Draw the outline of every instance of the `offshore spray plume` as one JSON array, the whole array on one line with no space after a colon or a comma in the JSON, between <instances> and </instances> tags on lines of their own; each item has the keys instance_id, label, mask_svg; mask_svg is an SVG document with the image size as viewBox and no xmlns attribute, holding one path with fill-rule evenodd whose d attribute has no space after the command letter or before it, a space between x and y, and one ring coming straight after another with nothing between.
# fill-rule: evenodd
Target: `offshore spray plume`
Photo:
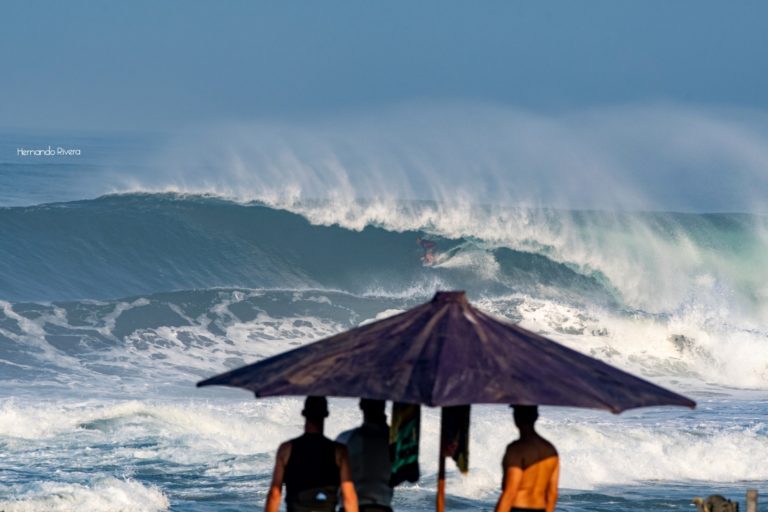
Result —
<instances>
[{"instance_id":1,"label":"offshore spray plume","mask_svg":"<svg viewBox=\"0 0 768 512\"><path fill-rule=\"evenodd\" d=\"M734 220L742 245L736 252L719 240L730 227L713 224L706 219L636 212L752 212L766 206L753 198L768 197L768 117L761 114L688 108L671 105L632 106L541 114L504 107L461 105L404 106L385 112L369 112L318 120L222 125L188 134L159 157L153 177L135 176L120 189L218 195L241 201L254 201L303 214L314 223L359 230L370 224L393 230L422 230L446 237L470 237L491 245L539 253L607 281L630 306L652 311L669 311L699 296L736 303L763 317L768 311L755 311L768 291L753 285L768 280L767 270L741 258L742 253L757 254L768 247L764 217L750 216Z\"/></svg>"}]
</instances>

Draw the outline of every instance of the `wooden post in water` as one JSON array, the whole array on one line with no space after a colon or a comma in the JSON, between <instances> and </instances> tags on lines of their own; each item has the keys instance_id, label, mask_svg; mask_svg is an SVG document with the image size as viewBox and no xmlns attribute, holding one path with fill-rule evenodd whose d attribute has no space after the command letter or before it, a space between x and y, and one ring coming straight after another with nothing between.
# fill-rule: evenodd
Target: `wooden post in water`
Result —
<instances>
[{"instance_id":1,"label":"wooden post in water","mask_svg":"<svg viewBox=\"0 0 768 512\"><path fill-rule=\"evenodd\" d=\"M746 495L746 512L757 512L758 491L755 489L748 489Z\"/></svg>"},{"instance_id":2,"label":"wooden post in water","mask_svg":"<svg viewBox=\"0 0 768 512\"><path fill-rule=\"evenodd\" d=\"M441 407L441 423L440 434L438 478L437 485L436 512L445 512L445 460L443 432L442 424L443 420L443 413Z\"/></svg>"},{"instance_id":3,"label":"wooden post in water","mask_svg":"<svg viewBox=\"0 0 768 512\"><path fill-rule=\"evenodd\" d=\"M445 458L441 452L440 456L438 476L436 508L437 512L445 512Z\"/></svg>"}]
</instances>

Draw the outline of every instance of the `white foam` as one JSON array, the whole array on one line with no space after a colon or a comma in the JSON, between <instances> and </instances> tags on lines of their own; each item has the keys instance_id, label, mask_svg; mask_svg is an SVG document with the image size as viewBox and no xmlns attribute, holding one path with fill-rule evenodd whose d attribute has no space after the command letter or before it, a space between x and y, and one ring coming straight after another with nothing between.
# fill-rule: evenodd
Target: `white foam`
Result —
<instances>
[{"instance_id":1,"label":"white foam","mask_svg":"<svg viewBox=\"0 0 768 512\"><path fill-rule=\"evenodd\" d=\"M94 482L86 484L55 482L44 482L33 485L30 489L22 491L12 500L0 501L0 510L7 512L70 512L74 511L105 512L125 511L136 512L158 512L170 509L170 503L165 494L159 489L128 479L108 478L97 478Z\"/></svg>"},{"instance_id":2,"label":"white foam","mask_svg":"<svg viewBox=\"0 0 768 512\"><path fill-rule=\"evenodd\" d=\"M9 444L9 452L17 448L27 456L35 456L25 451L31 442L39 442L41 446L67 448L77 451L90 444L107 443L114 445L115 453L127 459L151 457L180 464L204 464L213 454L224 457L262 453L273 450L272 441L285 433L285 408L296 418L301 418L294 403L272 403L268 406L252 401L232 403L226 400L220 405L200 401L192 403L133 401L105 401L72 402L65 401L29 403L21 404L14 400L4 400L0 409L0 438ZM137 449L132 447L139 439L153 439L156 445L153 449ZM300 430L300 422L296 419L296 431ZM97 460L91 460L96 467L101 463ZM83 456L88 457L87 449Z\"/></svg>"},{"instance_id":3,"label":"white foam","mask_svg":"<svg viewBox=\"0 0 768 512\"><path fill-rule=\"evenodd\" d=\"M361 326L393 316L404 312L404 310L398 309L388 309L375 315L375 317L361 321L359 324Z\"/></svg>"},{"instance_id":4,"label":"white foam","mask_svg":"<svg viewBox=\"0 0 768 512\"><path fill-rule=\"evenodd\" d=\"M759 428L765 429L765 424L750 427L722 425L724 419L716 424L695 424L681 426L662 421L651 425L617 425L609 423L585 424L549 424L546 429L557 442L563 456L563 466L569 469L563 472L563 485L568 488L593 488L599 485L610 485L649 481L671 481L732 482L768 479L768 470L763 463L767 454L765 432L760 433Z\"/></svg>"},{"instance_id":5,"label":"white foam","mask_svg":"<svg viewBox=\"0 0 768 512\"><path fill-rule=\"evenodd\" d=\"M475 248L467 248L452 256L442 257L439 253L437 257L437 262L434 266L435 268L466 269L474 272L475 274L484 279L491 279L498 278L500 271L500 266L493 254L481 249Z\"/></svg>"},{"instance_id":6,"label":"white foam","mask_svg":"<svg viewBox=\"0 0 768 512\"><path fill-rule=\"evenodd\" d=\"M477 301L480 307L492 313L504 309L511 300L518 301L517 311L522 318L521 326L550 337L570 347L649 378L692 377L701 382L740 388L768 389L768 332L747 330L713 320L706 311L694 308L668 316L620 314L596 308L587 310L567 304L520 295Z\"/></svg>"},{"instance_id":7,"label":"white foam","mask_svg":"<svg viewBox=\"0 0 768 512\"><path fill-rule=\"evenodd\" d=\"M21 334L7 330L2 332L21 346L40 347L36 356L48 364L67 370L56 374L57 382L45 384L93 391L96 396L106 393L136 397L165 392L173 388L188 397L196 380L341 332L348 324L309 312L288 316L273 317L252 304L247 305L256 317L243 322L229 309L243 301L263 297L265 290L220 290L216 301L196 318L188 317L178 305L171 304L188 325L141 328L118 340L107 327L118 322L113 312L151 303L146 299L116 304L108 320L94 318L93 325L112 342L94 352L69 356L42 341L50 325L71 329L63 311L42 312L34 321L15 313L11 304L3 306L6 317L18 320L24 330ZM473 299L478 307L492 314L522 319L522 326L550 337L575 349L651 379L663 382L673 379L693 379L701 384L749 389L768 389L768 331L744 328L731 323L726 311L716 312L697 306L682 309L674 314L660 315L621 312L514 294L506 296L481 296ZM364 300L383 299L382 311L371 318L358 318L355 312L342 308L343 317L358 324L378 319L403 310L396 300L414 301L421 293L426 301L432 293L425 288L416 285L400 292L404 297L392 297L378 290L368 290ZM279 299L333 305L326 292L281 292ZM30 385L24 384L17 389L24 394ZM99 369L108 366L106 374Z\"/></svg>"},{"instance_id":8,"label":"white foam","mask_svg":"<svg viewBox=\"0 0 768 512\"><path fill-rule=\"evenodd\" d=\"M115 467L122 467L129 476L136 464L183 466L204 476L217 488L246 477L264 482L270 473L278 443L301 433L300 399L286 398L263 400L179 401L71 402L5 403L0 410L0 440L6 447L2 464L18 467L36 467L43 463L49 468L71 473L72 459L92 473L81 473L78 484L49 483L1 491L19 501L3 503L7 510L64 510L78 503L90 510L118 510L129 490L136 502L124 506L126 510L162 510L168 503L162 491L130 480L116 480L108 473ZM572 489L591 489L604 485L617 485L653 481L672 482L735 482L741 480L768 480L768 469L762 463L768 456L768 423L750 412L753 402L735 400L703 403L700 412L673 408L615 416L601 412L543 408L539 430L557 446L562 458L561 486ZM472 416L469 476L463 477L449 465L449 492L460 497L487 499L497 493L501 475L500 461L505 445L517 436L508 408L499 406L474 406ZM418 489L434 489L439 431L438 410L423 408L421 459L423 478ZM332 399L327 431L331 437L359 423L361 416L355 399ZM19 426L9 431L11 420ZM397 493L412 492L407 486ZM23 439L14 436L26 431Z\"/></svg>"},{"instance_id":9,"label":"white foam","mask_svg":"<svg viewBox=\"0 0 768 512\"><path fill-rule=\"evenodd\" d=\"M372 285L360 295L365 298L402 299L406 300L415 299L429 300L436 290L446 289L450 289L450 286L438 276L433 274L429 274L416 281L409 283L406 287L401 286L393 287L384 283L377 285Z\"/></svg>"},{"instance_id":10,"label":"white foam","mask_svg":"<svg viewBox=\"0 0 768 512\"><path fill-rule=\"evenodd\" d=\"M104 333L115 341L111 347L100 352L98 362L123 371L131 379L122 384L124 391L135 395L137 382L144 382L146 386L173 385L190 387L202 375L220 372L232 367L255 361L282 351L289 347L301 345L342 331L342 326L331 320L307 315L272 317L264 312L259 312L254 319L243 322L229 309L233 304L263 295L263 290L219 292L218 302L195 319L179 313L189 325L163 326L137 329L121 340L114 339L111 330ZM114 325L116 319L110 318L110 324ZM317 302L318 298L313 295L312 301ZM129 306L135 307L139 300ZM120 303L115 310L125 305Z\"/></svg>"},{"instance_id":11,"label":"white foam","mask_svg":"<svg viewBox=\"0 0 768 512\"><path fill-rule=\"evenodd\" d=\"M654 481L675 483L684 482L732 482L768 479L768 470L762 462L768 454L768 425L763 420L752 424L729 424L725 419L679 421L686 411L671 409L661 415L656 411L653 422L643 419L643 412L635 413L636 421L608 414L544 408L537 429L555 444L561 457L561 488L589 490L608 485L628 485ZM475 406L473 410L470 431L470 473L462 477L449 461L448 493L475 499L487 499L497 495L501 479L501 461L505 445L518 437L507 408ZM420 484L433 488L437 457L438 415L428 409L423 416L420 462L426 478Z\"/></svg>"}]
</instances>

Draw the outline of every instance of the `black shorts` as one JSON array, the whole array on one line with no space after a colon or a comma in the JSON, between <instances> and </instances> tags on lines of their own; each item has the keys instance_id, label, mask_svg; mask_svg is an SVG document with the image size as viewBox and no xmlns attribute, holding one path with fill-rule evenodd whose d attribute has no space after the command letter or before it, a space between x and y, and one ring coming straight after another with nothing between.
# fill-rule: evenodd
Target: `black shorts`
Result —
<instances>
[{"instance_id":1,"label":"black shorts","mask_svg":"<svg viewBox=\"0 0 768 512\"><path fill-rule=\"evenodd\" d=\"M359 512L393 512L392 508L387 506L375 504L361 504L358 506ZM344 512L344 508L340 508L338 512Z\"/></svg>"}]
</instances>

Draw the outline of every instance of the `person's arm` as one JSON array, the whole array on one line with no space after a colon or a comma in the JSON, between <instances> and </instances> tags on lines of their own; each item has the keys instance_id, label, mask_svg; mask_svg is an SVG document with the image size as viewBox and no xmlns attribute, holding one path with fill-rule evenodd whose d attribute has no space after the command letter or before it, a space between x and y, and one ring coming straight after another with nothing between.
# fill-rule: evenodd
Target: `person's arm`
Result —
<instances>
[{"instance_id":1,"label":"person's arm","mask_svg":"<svg viewBox=\"0 0 768 512\"><path fill-rule=\"evenodd\" d=\"M336 454L337 465L339 466L340 478L341 483L340 486L342 498L342 505L345 512L358 512L358 501L351 474L348 456L348 451L345 445L337 445Z\"/></svg>"},{"instance_id":2,"label":"person's arm","mask_svg":"<svg viewBox=\"0 0 768 512\"><path fill-rule=\"evenodd\" d=\"M280 504L282 491L282 486L284 481L285 469L290 453L291 446L290 442L282 443L277 452L273 474L265 505L264 512L278 512Z\"/></svg>"},{"instance_id":3,"label":"person's arm","mask_svg":"<svg viewBox=\"0 0 768 512\"><path fill-rule=\"evenodd\" d=\"M558 496L559 474L559 459L558 457L548 483L546 493L546 512L554 512Z\"/></svg>"},{"instance_id":4,"label":"person's arm","mask_svg":"<svg viewBox=\"0 0 768 512\"><path fill-rule=\"evenodd\" d=\"M513 504L523 476L522 461L519 453L511 446L508 448L503 461L503 469L502 492L496 505L495 512L509 512Z\"/></svg>"}]
</instances>

